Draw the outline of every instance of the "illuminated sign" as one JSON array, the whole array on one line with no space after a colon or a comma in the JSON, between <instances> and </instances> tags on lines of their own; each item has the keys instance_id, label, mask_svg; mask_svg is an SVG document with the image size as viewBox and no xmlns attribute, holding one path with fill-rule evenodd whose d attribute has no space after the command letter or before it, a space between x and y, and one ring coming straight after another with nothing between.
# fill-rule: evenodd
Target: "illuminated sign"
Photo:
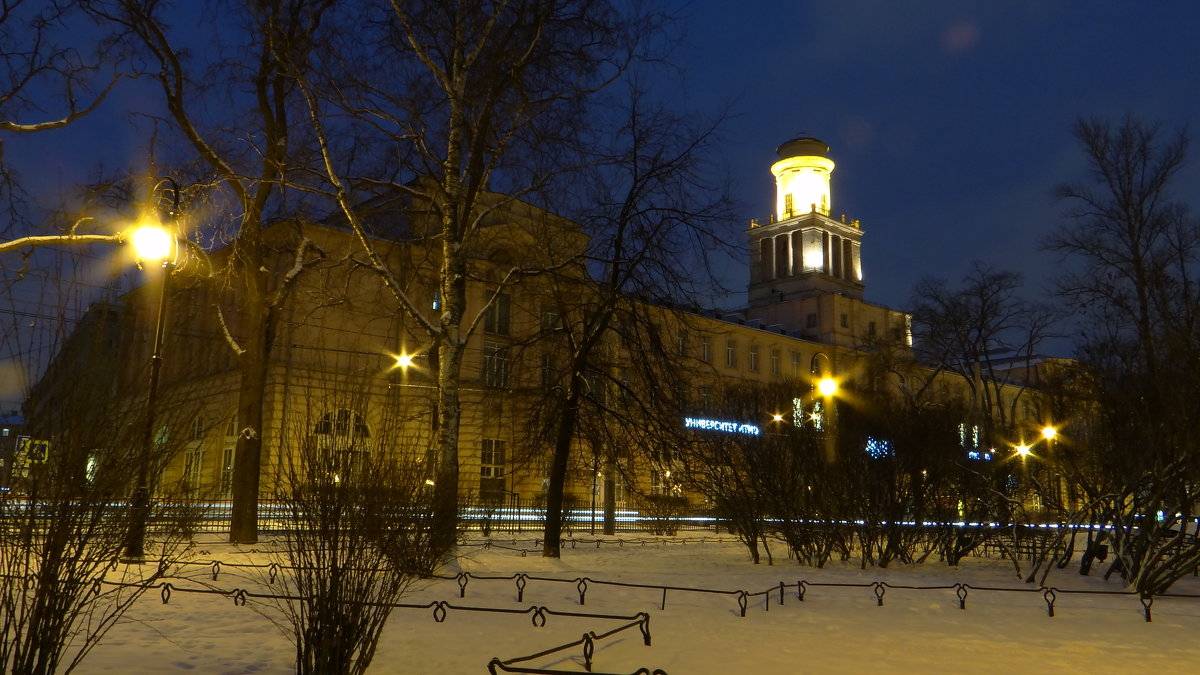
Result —
<instances>
[{"instance_id":1,"label":"illuminated sign","mask_svg":"<svg viewBox=\"0 0 1200 675\"><path fill-rule=\"evenodd\" d=\"M736 433L756 436L761 434L760 429L757 425L726 421L689 417L684 418L685 428L691 428L729 433Z\"/></svg>"}]
</instances>

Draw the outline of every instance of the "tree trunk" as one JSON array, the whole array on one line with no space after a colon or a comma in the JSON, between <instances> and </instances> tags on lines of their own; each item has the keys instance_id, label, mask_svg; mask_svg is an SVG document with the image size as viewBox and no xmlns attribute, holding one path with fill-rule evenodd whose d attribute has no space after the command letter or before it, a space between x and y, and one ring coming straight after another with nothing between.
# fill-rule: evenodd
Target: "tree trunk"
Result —
<instances>
[{"instance_id":1,"label":"tree trunk","mask_svg":"<svg viewBox=\"0 0 1200 675\"><path fill-rule=\"evenodd\" d=\"M579 376L573 376L571 386L572 392L568 397L564 411L557 427L546 499L546 507L543 552L543 557L559 558L561 554L561 536L563 521L562 513L568 462L575 433L576 419L578 412L578 391L581 387Z\"/></svg>"}]
</instances>

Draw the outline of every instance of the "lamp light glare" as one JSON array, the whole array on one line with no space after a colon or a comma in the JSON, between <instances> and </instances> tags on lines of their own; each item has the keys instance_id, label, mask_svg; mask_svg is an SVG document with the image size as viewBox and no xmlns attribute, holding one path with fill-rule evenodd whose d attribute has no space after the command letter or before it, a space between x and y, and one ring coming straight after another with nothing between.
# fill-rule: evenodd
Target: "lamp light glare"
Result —
<instances>
[{"instance_id":1,"label":"lamp light glare","mask_svg":"<svg viewBox=\"0 0 1200 675\"><path fill-rule=\"evenodd\" d=\"M818 383L818 391L824 396L829 397L836 394L838 387L836 381L827 377L822 379Z\"/></svg>"},{"instance_id":2,"label":"lamp light glare","mask_svg":"<svg viewBox=\"0 0 1200 675\"><path fill-rule=\"evenodd\" d=\"M1051 426L1045 426L1041 432L1043 437L1047 440L1052 440L1056 437L1057 433L1055 427Z\"/></svg>"},{"instance_id":3,"label":"lamp light glare","mask_svg":"<svg viewBox=\"0 0 1200 675\"><path fill-rule=\"evenodd\" d=\"M396 363L397 366L403 369L405 369L412 365L413 359L411 355L405 354L400 354L395 357Z\"/></svg>"},{"instance_id":4,"label":"lamp light glare","mask_svg":"<svg viewBox=\"0 0 1200 675\"><path fill-rule=\"evenodd\" d=\"M1023 457L1030 454L1030 447L1021 442L1015 449L1019 456Z\"/></svg>"},{"instance_id":5,"label":"lamp light glare","mask_svg":"<svg viewBox=\"0 0 1200 675\"><path fill-rule=\"evenodd\" d=\"M148 225L137 228L132 234L131 242L139 260L153 262L164 261L169 257L173 241L171 234L161 227Z\"/></svg>"}]
</instances>

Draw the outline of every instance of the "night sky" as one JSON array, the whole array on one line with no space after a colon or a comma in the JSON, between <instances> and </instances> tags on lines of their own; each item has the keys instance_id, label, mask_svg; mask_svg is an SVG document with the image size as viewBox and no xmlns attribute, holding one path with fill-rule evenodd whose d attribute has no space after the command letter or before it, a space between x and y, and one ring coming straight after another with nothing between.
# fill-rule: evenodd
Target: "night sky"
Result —
<instances>
[{"instance_id":1,"label":"night sky","mask_svg":"<svg viewBox=\"0 0 1200 675\"><path fill-rule=\"evenodd\" d=\"M793 136L812 135L829 143L834 161L832 212L862 220L866 300L905 309L914 282L926 274L958 280L973 259L1022 272L1031 298L1045 290L1056 258L1040 251L1039 241L1061 223L1062 206L1052 200L1053 186L1086 177L1086 168L1070 129L1081 116L1117 121L1127 113L1171 127L1186 125L1200 134L1200 2L1057 2L1050 0L988 2L857 0L848 2L696 2L688 6L689 44L678 55L689 71L685 99L703 110L711 101L730 102L736 115L726 126L726 155L736 194L744 203L745 218L766 218L772 209L774 149ZM1200 185L1200 162L1193 159L1176 191L1187 202Z\"/></svg>"},{"instance_id":2,"label":"night sky","mask_svg":"<svg viewBox=\"0 0 1200 675\"><path fill-rule=\"evenodd\" d=\"M1082 156L1069 130L1081 115L1116 121L1128 113L1172 127L1187 125L1200 130L1199 2L932 1L726 2L706 1L679 4L687 41L673 54L684 75L664 78L659 88L684 108L706 116L728 107L721 148L740 208L739 230L752 218L767 219L773 203L773 179L769 172L778 144L803 134L827 141L834 161L832 212L862 221L866 299L903 310L915 281L928 274L957 280L974 259L1023 272L1030 297L1046 289L1055 260L1039 250L1039 240L1059 224L1062 208L1050 198L1054 185L1086 176ZM45 194L86 178L101 158L111 170L144 162L144 131L134 130L127 110L158 105L150 83L124 83L98 114L63 130L7 140L7 161L17 164L29 186ZM1200 185L1200 163L1192 162L1177 189L1185 198ZM744 289L746 259L730 263L729 283ZM726 306L737 307L744 299L734 295Z\"/></svg>"}]
</instances>

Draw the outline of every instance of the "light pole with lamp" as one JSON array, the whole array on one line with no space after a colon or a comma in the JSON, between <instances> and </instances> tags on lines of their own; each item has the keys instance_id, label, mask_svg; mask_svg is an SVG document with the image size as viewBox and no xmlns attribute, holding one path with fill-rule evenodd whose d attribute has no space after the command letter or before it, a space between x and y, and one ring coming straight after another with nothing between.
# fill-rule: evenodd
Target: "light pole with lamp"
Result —
<instances>
[{"instance_id":1,"label":"light pole with lamp","mask_svg":"<svg viewBox=\"0 0 1200 675\"><path fill-rule=\"evenodd\" d=\"M837 381L831 377L825 376L816 383L816 388L822 399L822 425L825 429L824 434L825 458L826 462L831 464L836 461L836 444L834 435L836 434L836 420L835 399L839 387Z\"/></svg>"},{"instance_id":2,"label":"light pole with lamp","mask_svg":"<svg viewBox=\"0 0 1200 675\"><path fill-rule=\"evenodd\" d=\"M144 225L133 233L132 239L140 264L159 269L157 308L154 337L151 357L144 426L137 471L137 480L131 502L131 521L126 543L124 563L140 563L144 561L145 535L150 506L149 473L153 452L157 400L162 359L162 350L169 278L175 262L175 233L160 226ZM159 181L153 190L158 196L157 209L160 221L166 220L173 225L179 214L179 186L173 179L168 177Z\"/></svg>"}]
</instances>

